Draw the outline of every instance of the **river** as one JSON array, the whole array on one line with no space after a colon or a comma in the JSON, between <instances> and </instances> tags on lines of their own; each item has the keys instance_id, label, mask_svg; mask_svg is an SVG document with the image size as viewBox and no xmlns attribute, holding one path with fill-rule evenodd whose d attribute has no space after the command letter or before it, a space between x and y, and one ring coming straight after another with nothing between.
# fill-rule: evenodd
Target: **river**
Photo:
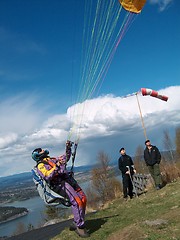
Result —
<instances>
[{"instance_id":1,"label":"river","mask_svg":"<svg viewBox=\"0 0 180 240\"><path fill-rule=\"evenodd\" d=\"M45 218L44 209L45 211L45 205L43 201L40 197L35 197L24 201L20 201L14 202L10 204L5 204L1 206L5 206L23 207L27 208L29 211L30 212L26 215L22 217L3 223L0 224L0 237L5 236L10 236L14 234L17 228L20 224L23 224L26 229L28 225L31 224L35 227L37 227L43 223L43 219Z\"/></svg>"}]
</instances>

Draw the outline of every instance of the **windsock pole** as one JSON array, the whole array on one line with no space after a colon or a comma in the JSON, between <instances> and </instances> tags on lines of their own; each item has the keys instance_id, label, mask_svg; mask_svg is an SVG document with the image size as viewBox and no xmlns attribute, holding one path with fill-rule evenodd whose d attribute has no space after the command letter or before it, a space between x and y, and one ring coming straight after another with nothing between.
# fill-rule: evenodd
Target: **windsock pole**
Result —
<instances>
[{"instance_id":1,"label":"windsock pole","mask_svg":"<svg viewBox=\"0 0 180 240\"><path fill-rule=\"evenodd\" d=\"M138 97L138 91L136 94L136 97L139 109L141 120L142 125L144 133L145 138L147 141L148 138L147 137L146 130L143 119L142 114L141 108L140 105Z\"/></svg>"}]
</instances>

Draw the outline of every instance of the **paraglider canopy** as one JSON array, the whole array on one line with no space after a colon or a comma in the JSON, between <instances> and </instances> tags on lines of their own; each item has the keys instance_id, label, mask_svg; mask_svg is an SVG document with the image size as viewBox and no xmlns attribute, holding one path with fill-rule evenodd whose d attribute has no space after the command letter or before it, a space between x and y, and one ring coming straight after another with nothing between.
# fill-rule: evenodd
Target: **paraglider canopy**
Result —
<instances>
[{"instance_id":1,"label":"paraglider canopy","mask_svg":"<svg viewBox=\"0 0 180 240\"><path fill-rule=\"evenodd\" d=\"M119 1L125 10L135 13L140 13L142 9L145 4L146 0L119 0Z\"/></svg>"}]
</instances>

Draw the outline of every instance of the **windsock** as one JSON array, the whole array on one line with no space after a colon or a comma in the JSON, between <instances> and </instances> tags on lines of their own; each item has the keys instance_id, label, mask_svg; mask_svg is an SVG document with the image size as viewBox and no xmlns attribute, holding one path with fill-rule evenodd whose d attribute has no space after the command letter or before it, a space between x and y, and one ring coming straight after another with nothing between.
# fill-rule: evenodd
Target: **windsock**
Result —
<instances>
[{"instance_id":1,"label":"windsock","mask_svg":"<svg viewBox=\"0 0 180 240\"><path fill-rule=\"evenodd\" d=\"M143 96L150 95L150 96L158 98L164 101L167 101L168 99L168 97L163 95L158 94L158 92L154 90L145 88L141 88L141 92Z\"/></svg>"}]
</instances>

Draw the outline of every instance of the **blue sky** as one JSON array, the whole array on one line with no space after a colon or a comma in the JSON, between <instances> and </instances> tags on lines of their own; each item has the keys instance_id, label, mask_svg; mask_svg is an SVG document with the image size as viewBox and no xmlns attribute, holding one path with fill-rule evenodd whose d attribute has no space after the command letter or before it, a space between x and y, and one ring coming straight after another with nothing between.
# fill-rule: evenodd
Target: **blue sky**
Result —
<instances>
[{"instance_id":1,"label":"blue sky","mask_svg":"<svg viewBox=\"0 0 180 240\"><path fill-rule=\"evenodd\" d=\"M121 97L138 91L141 87L145 87L160 91L161 94L168 95L169 99L167 103L148 97L141 97L142 110L148 130L148 136L162 149L163 129L169 130L173 138L174 132L180 121L179 108L178 104L180 92L180 45L180 16L178 11L180 4L178 0L148 0L142 12L138 15L120 43L100 89L84 104L74 106L74 101L77 97L81 69L85 66L81 59L86 56L86 52L82 52L82 36L84 27L84 0L61 0L47 1L36 0L26 1L0 0L0 109L1 113L0 124L0 152L4 160L0 162L0 176L12 174L30 170L33 163L31 159L31 151L37 147L49 148L53 155L63 152L65 142L71 125L70 120L77 124L76 114L82 114L83 105L85 108L82 121L82 128L77 159L77 165L83 165L96 162L97 153L102 150L106 150L111 159L117 158L119 147L124 146L129 154L134 154L138 144L142 144L144 140L136 99L132 97L125 99ZM9 168L12 162L17 164ZM123 23L120 17L119 26Z\"/></svg>"}]
</instances>

